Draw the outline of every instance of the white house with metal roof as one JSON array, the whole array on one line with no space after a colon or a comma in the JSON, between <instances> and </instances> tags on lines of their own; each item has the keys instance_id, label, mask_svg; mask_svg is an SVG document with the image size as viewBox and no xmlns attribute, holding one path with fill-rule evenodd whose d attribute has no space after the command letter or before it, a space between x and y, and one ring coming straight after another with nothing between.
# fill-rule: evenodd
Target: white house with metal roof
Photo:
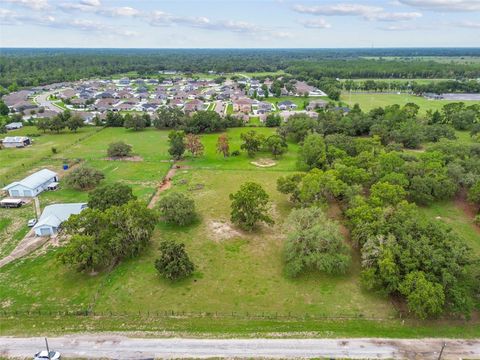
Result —
<instances>
[{"instance_id":1,"label":"white house with metal roof","mask_svg":"<svg viewBox=\"0 0 480 360\"><path fill-rule=\"evenodd\" d=\"M53 235L57 233L60 226L63 222L68 220L71 215L78 214L82 211L87 207L87 203L69 203L67 204L58 204L50 205L46 206L41 215L37 223L33 228L37 236L49 236Z\"/></svg>"},{"instance_id":2,"label":"white house with metal roof","mask_svg":"<svg viewBox=\"0 0 480 360\"><path fill-rule=\"evenodd\" d=\"M17 182L14 182L4 187L3 190L8 192L10 197L34 197L36 196L45 190L48 189L49 185L58 181L58 174L50 170L46 169L43 169Z\"/></svg>"}]
</instances>

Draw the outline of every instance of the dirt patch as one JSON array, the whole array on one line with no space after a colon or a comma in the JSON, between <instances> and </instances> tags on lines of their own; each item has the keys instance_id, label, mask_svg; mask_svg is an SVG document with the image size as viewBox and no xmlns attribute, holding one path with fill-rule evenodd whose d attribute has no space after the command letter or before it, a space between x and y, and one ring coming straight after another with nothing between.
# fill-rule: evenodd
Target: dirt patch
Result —
<instances>
[{"instance_id":1,"label":"dirt patch","mask_svg":"<svg viewBox=\"0 0 480 360\"><path fill-rule=\"evenodd\" d=\"M176 164L173 164L172 166L158 187L156 192L152 198L151 199L149 205L148 203L148 208L153 208L156 203L159 199L161 193L166 190L172 187L172 179L176 173L177 170L186 169L190 168L189 167Z\"/></svg>"},{"instance_id":2,"label":"dirt patch","mask_svg":"<svg viewBox=\"0 0 480 360\"><path fill-rule=\"evenodd\" d=\"M277 163L271 159L262 158L255 161L252 161L251 164L255 166L265 168L272 167L277 165Z\"/></svg>"},{"instance_id":3,"label":"dirt patch","mask_svg":"<svg viewBox=\"0 0 480 360\"><path fill-rule=\"evenodd\" d=\"M208 225L210 230L214 236L215 239L219 241L241 236L242 235L239 231L234 229L231 224L228 223L223 221L210 221Z\"/></svg>"},{"instance_id":4,"label":"dirt patch","mask_svg":"<svg viewBox=\"0 0 480 360\"><path fill-rule=\"evenodd\" d=\"M12 301L10 299L6 299L8 300L5 300L0 303L2 309L3 307L4 309L10 307L12 305Z\"/></svg>"},{"instance_id":5,"label":"dirt patch","mask_svg":"<svg viewBox=\"0 0 480 360\"><path fill-rule=\"evenodd\" d=\"M139 156L131 156L129 157L110 157L104 158L104 160L113 161L123 161L138 162L142 162L143 160L143 158Z\"/></svg>"},{"instance_id":6,"label":"dirt patch","mask_svg":"<svg viewBox=\"0 0 480 360\"><path fill-rule=\"evenodd\" d=\"M9 255L0 260L0 267L1 267L15 260L25 256L44 245L49 239L48 237L37 237L32 229L25 237L16 247Z\"/></svg>"}]
</instances>

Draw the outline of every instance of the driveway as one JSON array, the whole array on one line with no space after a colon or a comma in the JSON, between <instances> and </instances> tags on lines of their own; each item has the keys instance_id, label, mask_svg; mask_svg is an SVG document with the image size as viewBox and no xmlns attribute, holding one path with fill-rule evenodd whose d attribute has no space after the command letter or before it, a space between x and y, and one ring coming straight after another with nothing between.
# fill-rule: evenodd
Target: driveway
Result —
<instances>
[{"instance_id":1,"label":"driveway","mask_svg":"<svg viewBox=\"0 0 480 360\"><path fill-rule=\"evenodd\" d=\"M263 357L274 358L336 358L375 359L438 359L444 341L437 339L404 340L398 339L188 339L168 338L164 339L146 338L130 338L122 335L108 334L67 335L56 338L49 338L50 349L60 351L63 356L82 358L128 359L163 358L212 358L216 357L241 358ZM11 357L30 357L37 351L44 349L44 338L22 338L0 337L0 355ZM446 340L446 345L441 359L480 358L480 341L454 340Z\"/></svg>"}]
</instances>

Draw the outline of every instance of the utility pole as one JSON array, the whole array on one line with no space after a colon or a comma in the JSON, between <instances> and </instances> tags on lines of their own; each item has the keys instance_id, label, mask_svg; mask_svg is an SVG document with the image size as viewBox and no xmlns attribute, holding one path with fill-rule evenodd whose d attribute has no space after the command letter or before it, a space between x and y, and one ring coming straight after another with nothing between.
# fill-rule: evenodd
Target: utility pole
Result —
<instances>
[{"instance_id":1,"label":"utility pole","mask_svg":"<svg viewBox=\"0 0 480 360\"><path fill-rule=\"evenodd\" d=\"M446 343L444 342L442 346L441 350L438 357L438 360L441 360L442 355L445 347L446 347Z\"/></svg>"},{"instance_id":2,"label":"utility pole","mask_svg":"<svg viewBox=\"0 0 480 360\"><path fill-rule=\"evenodd\" d=\"M45 340L47 351L47 355L49 360L50 360L50 354L48 342L46 337L45 336Z\"/></svg>"}]
</instances>

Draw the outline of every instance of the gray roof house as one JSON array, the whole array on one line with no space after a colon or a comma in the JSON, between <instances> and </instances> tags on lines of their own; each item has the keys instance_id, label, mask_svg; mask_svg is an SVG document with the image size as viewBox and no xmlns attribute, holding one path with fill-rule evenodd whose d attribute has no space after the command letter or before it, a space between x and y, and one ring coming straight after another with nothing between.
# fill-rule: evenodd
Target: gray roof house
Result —
<instances>
[{"instance_id":1,"label":"gray roof house","mask_svg":"<svg viewBox=\"0 0 480 360\"><path fill-rule=\"evenodd\" d=\"M87 203L70 203L66 204L57 204L46 206L43 211L41 216L36 224L33 228L37 236L50 236L58 232L60 226L64 221L68 220L71 215L78 214L82 211L87 207Z\"/></svg>"},{"instance_id":2,"label":"gray roof house","mask_svg":"<svg viewBox=\"0 0 480 360\"><path fill-rule=\"evenodd\" d=\"M50 184L58 181L58 177L57 173L47 169L43 169L27 177L20 181L11 183L2 189L8 192L11 197L32 197L36 196L42 192L47 189Z\"/></svg>"},{"instance_id":3,"label":"gray roof house","mask_svg":"<svg viewBox=\"0 0 480 360\"><path fill-rule=\"evenodd\" d=\"M297 108L297 105L291 101L289 100L288 100L278 103L278 108L281 110L288 110L288 109L292 110Z\"/></svg>"}]
</instances>

